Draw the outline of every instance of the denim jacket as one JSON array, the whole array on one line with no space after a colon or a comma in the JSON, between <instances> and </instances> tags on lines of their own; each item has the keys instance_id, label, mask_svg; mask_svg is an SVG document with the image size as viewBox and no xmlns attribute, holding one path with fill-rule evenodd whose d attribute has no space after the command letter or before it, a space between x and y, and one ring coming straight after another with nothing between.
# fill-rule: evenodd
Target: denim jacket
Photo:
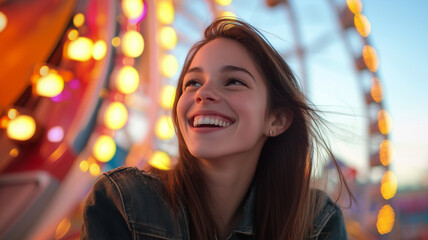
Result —
<instances>
[{"instance_id":1,"label":"denim jacket","mask_svg":"<svg viewBox=\"0 0 428 240\"><path fill-rule=\"evenodd\" d=\"M141 171L136 168L122 167L103 174L95 184L87 199L84 211L84 221L82 226L81 239L141 239L145 240L166 239L177 239L184 240L191 239L189 232L189 220L187 207L183 206L175 219L172 209L161 195L162 184L158 178L152 174ZM348 239L341 211L329 198L325 205L314 221L314 232L309 239ZM253 187L243 205L243 214L240 221L227 240L235 240L254 239L253 211L255 202L255 192Z\"/></svg>"}]
</instances>

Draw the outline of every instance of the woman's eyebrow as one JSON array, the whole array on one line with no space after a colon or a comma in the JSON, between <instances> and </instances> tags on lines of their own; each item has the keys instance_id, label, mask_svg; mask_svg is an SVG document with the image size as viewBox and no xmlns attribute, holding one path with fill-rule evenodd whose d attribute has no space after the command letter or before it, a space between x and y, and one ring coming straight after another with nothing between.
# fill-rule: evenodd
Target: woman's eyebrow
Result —
<instances>
[{"instance_id":1,"label":"woman's eyebrow","mask_svg":"<svg viewBox=\"0 0 428 240\"><path fill-rule=\"evenodd\" d=\"M243 72L249 75L255 82L255 79L253 75L247 70L244 68L232 65L226 65L222 67L220 71L223 72L229 72L238 71ZM200 67L194 67L190 69L185 74L195 72L199 73L203 73L203 69Z\"/></svg>"},{"instance_id":2,"label":"woman's eyebrow","mask_svg":"<svg viewBox=\"0 0 428 240\"><path fill-rule=\"evenodd\" d=\"M221 68L221 72L225 72L238 71L243 72L247 74L255 81L255 79L253 75L247 70L244 68L239 67L231 65L226 65Z\"/></svg>"}]
</instances>

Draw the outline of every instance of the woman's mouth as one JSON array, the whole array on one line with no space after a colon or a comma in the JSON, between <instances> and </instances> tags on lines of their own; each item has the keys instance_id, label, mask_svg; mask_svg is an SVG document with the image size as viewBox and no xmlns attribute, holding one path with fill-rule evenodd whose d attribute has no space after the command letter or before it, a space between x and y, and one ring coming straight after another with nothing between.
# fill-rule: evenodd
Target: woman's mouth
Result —
<instances>
[{"instance_id":1,"label":"woman's mouth","mask_svg":"<svg viewBox=\"0 0 428 240\"><path fill-rule=\"evenodd\" d=\"M230 126L234 122L231 120L220 116L214 115L197 115L190 119L190 125L196 128L207 127L218 128L222 128Z\"/></svg>"}]
</instances>

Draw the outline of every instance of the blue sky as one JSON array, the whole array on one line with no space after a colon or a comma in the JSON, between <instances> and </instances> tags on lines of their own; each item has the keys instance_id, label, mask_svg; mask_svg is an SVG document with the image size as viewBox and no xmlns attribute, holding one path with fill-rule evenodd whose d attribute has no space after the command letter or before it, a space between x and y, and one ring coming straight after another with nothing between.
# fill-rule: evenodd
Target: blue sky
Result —
<instances>
[{"instance_id":1,"label":"blue sky","mask_svg":"<svg viewBox=\"0 0 428 240\"><path fill-rule=\"evenodd\" d=\"M372 31L368 38L372 46L377 50L380 60L379 75L384 87L385 106L393 118L393 129L390 136L395 148L392 167L398 178L399 188L420 187L423 182L428 182L428 138L424 135L428 133L428 113L426 109L428 104L428 76L428 17L425 13L428 9L428 0L397 1L371 0L363 2L363 13L369 19ZM321 109L332 113L325 116L330 121L332 130L329 134L333 150L339 158L358 169L362 180L370 178L368 171L367 129L366 122L367 116L363 93L351 55L347 50L345 42L349 41L354 51L362 49L361 38L354 32L349 32L342 37L336 13L328 1L308 0L304 1L290 1L294 10L302 36L301 42L308 50L305 60L307 67L305 83L309 98ZM303 79L299 63L293 52L295 41L289 16L284 5L279 5L274 8L267 8L262 0L253 1L241 0L233 0L232 5L225 8L261 30L278 51L283 54L299 79ZM178 12L174 24L180 33L182 40L186 38L186 43L178 46L175 54L181 64L189 45L199 39L202 28L210 22L211 16L205 1L185 1L183 8L201 22L190 21ZM342 7L347 2L336 0ZM324 43L317 45L320 39L324 39Z\"/></svg>"}]
</instances>

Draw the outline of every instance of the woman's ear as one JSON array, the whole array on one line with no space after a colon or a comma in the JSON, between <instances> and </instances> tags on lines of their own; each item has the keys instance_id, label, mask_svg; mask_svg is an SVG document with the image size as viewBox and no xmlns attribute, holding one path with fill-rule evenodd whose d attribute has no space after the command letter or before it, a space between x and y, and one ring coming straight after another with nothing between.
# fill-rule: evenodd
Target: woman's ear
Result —
<instances>
[{"instance_id":1,"label":"woman's ear","mask_svg":"<svg viewBox=\"0 0 428 240\"><path fill-rule=\"evenodd\" d=\"M266 135L272 137L277 136L281 134L287 130L290 126L293 120L293 113L289 110L280 110L271 113L268 120L268 128L266 132Z\"/></svg>"}]
</instances>

